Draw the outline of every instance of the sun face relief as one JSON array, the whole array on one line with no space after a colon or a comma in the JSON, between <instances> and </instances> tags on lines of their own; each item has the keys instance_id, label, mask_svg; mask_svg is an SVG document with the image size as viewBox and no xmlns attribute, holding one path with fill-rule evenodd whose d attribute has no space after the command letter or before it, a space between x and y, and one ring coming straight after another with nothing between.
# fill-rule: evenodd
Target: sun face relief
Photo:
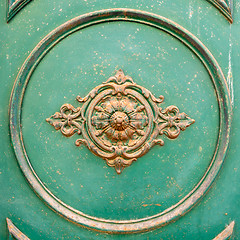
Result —
<instances>
[{"instance_id":1,"label":"sun face relief","mask_svg":"<svg viewBox=\"0 0 240 240\"><path fill-rule=\"evenodd\" d=\"M61 130L62 134L68 137L76 133L81 134L81 138L76 140L76 145L85 144L89 150L106 161L108 165L115 168L119 175L124 168L131 165L133 161L147 153L156 143L163 147L164 141L158 137L164 134L169 138L174 139L187 127L194 123L194 120L190 118L184 113L180 113L176 106L170 106L163 110L160 105L164 99L162 95L158 98L154 97L150 91L143 87L136 84L130 76L125 76L122 70L119 70L115 76L111 77L104 83L94 88L86 97L82 98L78 96L77 100L83 106L76 108L69 104L65 104L60 108L60 112L57 112L46 120L57 130Z\"/></svg>"}]
</instances>

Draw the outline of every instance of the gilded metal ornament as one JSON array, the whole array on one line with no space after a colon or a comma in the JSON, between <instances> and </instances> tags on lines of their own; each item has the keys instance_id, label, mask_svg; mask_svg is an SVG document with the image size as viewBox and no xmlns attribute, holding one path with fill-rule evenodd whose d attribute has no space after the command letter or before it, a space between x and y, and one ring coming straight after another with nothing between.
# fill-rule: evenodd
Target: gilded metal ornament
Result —
<instances>
[{"instance_id":1,"label":"gilded metal ornament","mask_svg":"<svg viewBox=\"0 0 240 240\"><path fill-rule=\"evenodd\" d=\"M105 160L109 166L114 167L119 175L124 168L129 166L140 157L144 155L156 144L163 146L165 142L158 136L165 135L171 139L177 138L182 130L183 131L195 121L186 114L180 112L176 106L170 106L163 110L160 105L165 100L163 96L156 98L150 91L143 87L136 84L130 76L125 76L122 70L119 70L115 76L111 77L104 83L94 88L86 97L82 98L78 95L77 100L83 106L75 108L69 104L62 105L59 112L46 119L56 130L60 130L64 136L69 137L76 133L82 136L74 142L78 146L83 143L88 147L91 152Z\"/></svg>"}]
</instances>

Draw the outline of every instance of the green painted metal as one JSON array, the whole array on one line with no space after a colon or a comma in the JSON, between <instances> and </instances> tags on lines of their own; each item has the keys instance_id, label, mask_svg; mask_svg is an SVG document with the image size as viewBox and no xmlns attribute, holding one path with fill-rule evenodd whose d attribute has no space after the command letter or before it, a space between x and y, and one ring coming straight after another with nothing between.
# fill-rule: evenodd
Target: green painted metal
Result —
<instances>
[{"instance_id":1,"label":"green painted metal","mask_svg":"<svg viewBox=\"0 0 240 240\"><path fill-rule=\"evenodd\" d=\"M217 235L213 240L226 240L231 238L232 236L235 223L233 220L219 235L218 233L218 237Z\"/></svg>"},{"instance_id":2,"label":"green painted metal","mask_svg":"<svg viewBox=\"0 0 240 240\"><path fill-rule=\"evenodd\" d=\"M155 227L163 225L182 215L192 207L198 199L202 197L207 190L214 179L220 168L224 158L228 143L231 119L231 107L227 84L220 68L214 58L200 41L184 29L167 19L144 12L128 9L114 9L112 10L105 10L88 14L72 19L53 31L41 41L28 57L20 71L13 90L10 102L10 126L13 144L18 161L22 170L29 182L40 197L44 199L53 209L72 221L82 224L83 226L90 227L103 231L112 232L132 232L150 230ZM90 216L68 206L50 192L46 186L42 183L32 165L26 149L22 140L22 132L20 126L24 124L20 120L23 96L28 83L33 72L37 65L43 58L47 52L61 40L73 32L78 31L85 27L94 24L109 21L122 21L126 21L143 23L158 28L167 32L179 39L191 49L201 60L207 69L215 87L217 95L220 112L220 118L219 135L213 159L210 157L204 161L209 161L209 167L206 172L202 177L199 183L195 183L196 186L182 199L179 202L157 214L151 215L146 218L142 218L135 220L114 221L109 219L99 219L94 216ZM50 105L49 102L43 107L46 108ZM190 146L190 143L182 143L186 146ZM154 76L149 76L155 83ZM194 105L193 108L198 111L200 110ZM120 190L123 192L128 190L125 188ZM195 130L195 137L199 130ZM68 161L75 161L74 157ZM95 173L92 177L97 177ZM113 193L116 190L112 188ZM186 140L192 141L191 138ZM34 108L30 107L31 111ZM130 178L133 178L131 173ZM42 114L43 112L36 112ZM57 92L57 89L53 89ZM152 181L157 179L151 179Z\"/></svg>"},{"instance_id":3,"label":"green painted metal","mask_svg":"<svg viewBox=\"0 0 240 240\"><path fill-rule=\"evenodd\" d=\"M9 22L23 7L31 1L32 0L7 0L7 22Z\"/></svg>"},{"instance_id":4,"label":"green painted metal","mask_svg":"<svg viewBox=\"0 0 240 240\"><path fill-rule=\"evenodd\" d=\"M221 0L207 0L210 2L219 9L220 12L223 13L223 14L231 24L233 22L232 13L232 9L231 11L232 5L232 0L229 0L229 3L225 2L227 1Z\"/></svg>"},{"instance_id":5,"label":"green painted metal","mask_svg":"<svg viewBox=\"0 0 240 240\"><path fill-rule=\"evenodd\" d=\"M7 225L9 233L9 239L25 240L29 240L29 238L25 235L13 224L11 220L7 218L6 221L7 221Z\"/></svg>"},{"instance_id":6,"label":"green painted metal","mask_svg":"<svg viewBox=\"0 0 240 240\"><path fill-rule=\"evenodd\" d=\"M10 219L29 239L176 239L212 239L222 232L225 226L234 220L236 224L233 233L233 238L238 239L239 231L238 224L240 220L238 215L239 195L238 184L239 180L238 167L238 122L239 88L232 78L238 74L237 60L239 55L238 39L239 21L237 4L233 4L234 21L231 26L213 6L205 1L174 1L170 2L142 1L111 1L66 1L50 2L44 1L32 1L14 20L7 24L5 17L5 1L1 2L1 17L0 21L1 41L0 61L1 73L1 106L2 120L1 126L2 146L0 180L4 183L3 192L0 196L1 202L1 210L0 239L7 239L6 217ZM76 95L82 96L114 74L120 67L139 84L147 88L157 96L164 95L167 106L173 103L196 120L195 124L175 140L166 141L164 148L156 147L119 175L100 159L92 154L84 147L77 148L72 143L76 138L67 139L54 131L44 120L66 102L73 104ZM12 147L9 132L8 104L14 81L21 78L24 68L20 69L26 59L39 47L51 47L44 44L43 37L53 35L50 43L54 45L36 66L27 85L21 109L19 102L12 101L11 110L16 109L16 114L10 111L13 120L21 121L22 133L25 148L32 166L44 185L60 200L75 209L95 218L120 222L126 220L148 219L178 203L195 187L206 171L214 154L220 129L220 137L229 126L225 124L231 116L231 104L233 104L233 118L229 149L222 165L223 155L219 160L219 164L205 187L210 191L187 214L165 226L143 233L120 235L113 235L86 229L63 218L47 206L30 187L38 191L34 178L28 183L24 176L32 173L23 168L24 175L18 165L13 148L18 151L15 139ZM103 18L103 22L82 28L67 36L55 46L53 41L59 37L52 30L65 26L69 20L82 20L85 16ZM145 13L136 19L133 15L136 11L132 11L130 16L120 10L119 17L121 21L112 21L111 10L105 15L103 9L126 8L149 12L147 21L152 25L142 24ZM175 29L180 40L164 31L159 29L162 25L155 19L161 19L173 26L173 21L179 29L171 28L171 34ZM62 215L61 205L55 205L55 197L49 198L50 193L46 189L41 193L44 200ZM22 100L16 89L23 87L16 84L12 99ZM208 188L222 163L221 170L210 190ZM83 15L97 10L102 16L95 12L91 15ZM144 224L136 230L143 231ZM183 44L183 37L190 48ZM229 139L226 135L224 147ZM183 213L190 209L193 201ZM220 150L221 155L226 150ZM38 61L40 57L32 59Z\"/></svg>"}]
</instances>

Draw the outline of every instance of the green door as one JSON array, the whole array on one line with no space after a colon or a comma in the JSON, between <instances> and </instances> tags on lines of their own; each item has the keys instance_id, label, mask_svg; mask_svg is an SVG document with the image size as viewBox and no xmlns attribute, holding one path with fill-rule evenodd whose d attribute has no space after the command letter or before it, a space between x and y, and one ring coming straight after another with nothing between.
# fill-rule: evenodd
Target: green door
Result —
<instances>
[{"instance_id":1,"label":"green door","mask_svg":"<svg viewBox=\"0 0 240 240\"><path fill-rule=\"evenodd\" d=\"M2 189L0 196L1 206L0 239L198 239L240 239L239 164L239 130L238 125L240 88L238 82L239 69L240 1L223 0L121 1L90 0L78 1L47 1L1 0L0 16L1 46L0 57L1 95L1 163L0 176Z\"/></svg>"}]
</instances>

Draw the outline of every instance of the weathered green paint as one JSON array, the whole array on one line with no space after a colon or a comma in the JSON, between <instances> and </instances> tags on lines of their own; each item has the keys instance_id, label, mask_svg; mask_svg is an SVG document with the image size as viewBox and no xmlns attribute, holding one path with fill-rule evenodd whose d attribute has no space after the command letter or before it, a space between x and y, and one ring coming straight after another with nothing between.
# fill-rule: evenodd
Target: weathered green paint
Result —
<instances>
[{"instance_id":1,"label":"weathered green paint","mask_svg":"<svg viewBox=\"0 0 240 240\"><path fill-rule=\"evenodd\" d=\"M120 221L124 220L144 218L157 214L176 203L190 192L206 171L215 150L219 129L219 108L214 86L207 70L198 57L180 41L165 32L138 22L105 22L82 29L70 35L53 47L38 65L29 82L24 97L21 118L24 143L33 168L44 183L57 197L72 207L94 217ZM236 240L239 233L238 198L239 170L237 124L239 96L239 86L235 84L233 127L231 134L228 154L218 176L211 189L189 213L174 222L150 232L124 235L110 235L85 229L80 226L67 221L46 206L30 187L19 167L10 142L8 126L8 104L13 84L21 66L32 50L51 31L69 20L93 11L120 7L136 9L153 13L176 22L203 42L221 67L230 88L230 98L233 99L231 73L238 74L237 59L239 48L237 44L239 40L238 31L239 26L238 5L234 5L234 21L231 26L217 10L206 1L173 1L169 2L141 1L112 2L106 1L67 1L49 2L44 0L31 2L7 25L4 17L0 18L1 32L1 102L2 120L1 135L3 140L1 144L3 165L0 176L4 186L1 196L1 214L0 235L3 239L7 238L6 217L10 218L22 232L31 239L123 239L214 239L233 219L235 223L234 234ZM197 121L177 139L165 144L164 148L154 148L120 175L116 175L115 170L106 166L102 160L88 152L84 147L78 148L73 145L72 141L54 132L44 120L66 102L73 104L76 95L83 96L113 73L121 68L141 85L146 87L157 96L165 95L166 106L172 104L177 105ZM5 2L1 1L1 17L5 14ZM205 61L207 68L214 72L211 62ZM222 114L222 119L229 116L229 113ZM219 96L228 90L219 91ZM207 55L199 54L205 60ZM223 85L216 85L220 90Z\"/></svg>"},{"instance_id":2,"label":"weathered green paint","mask_svg":"<svg viewBox=\"0 0 240 240\"><path fill-rule=\"evenodd\" d=\"M232 14L232 10L231 8L233 7L232 2L232 0L229 0L229 2L227 2L223 0L207 0L210 2L225 16L227 20L231 23L233 22Z\"/></svg>"},{"instance_id":3,"label":"weathered green paint","mask_svg":"<svg viewBox=\"0 0 240 240\"><path fill-rule=\"evenodd\" d=\"M6 18L7 16L7 22L9 22L23 7L31 1L32 0L7 0L7 13Z\"/></svg>"},{"instance_id":4,"label":"weathered green paint","mask_svg":"<svg viewBox=\"0 0 240 240\"><path fill-rule=\"evenodd\" d=\"M8 237L9 240L13 239L22 240L29 240L29 238L24 234L14 225L10 219L6 218L9 235L9 239Z\"/></svg>"},{"instance_id":5,"label":"weathered green paint","mask_svg":"<svg viewBox=\"0 0 240 240\"><path fill-rule=\"evenodd\" d=\"M225 226L227 227L212 240L226 240L231 238L233 233L235 222L233 221L227 226Z\"/></svg>"},{"instance_id":6,"label":"weathered green paint","mask_svg":"<svg viewBox=\"0 0 240 240\"><path fill-rule=\"evenodd\" d=\"M182 215L191 208L203 195L208 189L218 172L223 162L228 143L231 120L231 107L230 98L226 81L218 64L209 51L198 39L175 23L165 18L144 12L128 9L114 9L112 10L105 10L88 14L72 19L54 30L40 42L31 53L21 68L13 90L10 102L10 125L12 141L19 164L22 170L29 182L40 197L44 199L53 209L72 221L80 224L86 227L91 227L97 230L111 232L133 232L150 230L156 227L164 225L169 222ZM208 162L209 166L205 174L202 174L200 180L193 183L195 186L174 204L165 209L164 208L152 215L148 214L146 218L135 219L134 215L126 219L121 215L124 221L113 220L105 211L107 218L102 215L100 220L94 216L86 215L82 211L80 206L76 209L72 209L70 204L65 205L65 202L59 199L51 193L46 192L46 187L39 179L38 172L31 170L35 168L31 164L31 157L29 156L22 140L26 137L21 131L21 126L24 126L32 132L34 128L21 122L20 115L24 119L20 109L28 109L28 107L22 107L22 102L25 90L32 74L47 52L61 40L73 32L80 30L86 26L90 26L97 23L123 20L133 22L149 25L169 33L181 41L193 51L199 58L205 66L209 74L210 81L212 80L217 96L216 96L219 107L220 122L218 139L214 141L212 145L215 150L210 156L200 156L198 161ZM187 136L185 142L177 143L183 145L185 151L190 148L194 151L199 151L199 144L193 147L190 143L195 138L197 143L197 138L204 138L197 135L202 131L197 128L192 134L193 136ZM195 116L199 111L199 99L194 99L188 100L186 94L182 94L187 102L196 103L187 105L187 109L191 108L196 111ZM161 185L162 180L156 181L153 169L151 169L151 174L147 181L153 181ZM148 78L152 79L152 84L161 87L161 83L156 83L156 77L148 74ZM188 84L188 82L178 83L178 79L169 87L175 90L174 86ZM40 126L43 119L38 117L29 118L36 124L38 121ZM106 208L111 204L111 196L109 192L107 195ZM45 106L42 102L39 106L47 110L49 106L49 98L45 97L48 101ZM120 187L121 195L125 196L128 189ZM159 170L154 163L151 168L155 168L155 174L159 175ZM198 121L203 123L209 112L205 112L202 119ZM160 201L169 203L172 200L165 197ZM104 188L105 186L101 180L96 187ZM32 115L34 107L30 105L30 112L26 116ZM140 167L143 171L150 171L141 164ZM172 158L173 163L178 161L182 158ZM75 162L77 156L67 160ZM132 180L134 174L130 174L128 181ZM158 160L165 160L159 154ZM98 211L99 207L95 209L90 205L93 211ZM167 152L163 151L169 156L173 151ZM112 188L112 194L115 194L115 188ZM117 207L121 209L123 205L119 204ZM210 103L206 100L210 111ZM209 126L209 123L205 123L204 127ZM101 195L94 201L98 202ZM97 177L97 172L91 177ZM56 86L53 90L58 93ZM134 53L142 56L142 52L138 53ZM214 128L218 130L218 123ZM42 115L42 111L36 113ZM84 64L79 61L78 65ZM88 165L85 171L88 172ZM50 135L46 133L46 138ZM158 150L161 155L162 150ZM141 177L146 177L144 173ZM133 205L137 203L131 201ZM135 173L139 171L134 169ZM162 197L165 194L161 192ZM53 157L57 156L56 152ZM170 95L171 99L175 99Z\"/></svg>"}]
</instances>

